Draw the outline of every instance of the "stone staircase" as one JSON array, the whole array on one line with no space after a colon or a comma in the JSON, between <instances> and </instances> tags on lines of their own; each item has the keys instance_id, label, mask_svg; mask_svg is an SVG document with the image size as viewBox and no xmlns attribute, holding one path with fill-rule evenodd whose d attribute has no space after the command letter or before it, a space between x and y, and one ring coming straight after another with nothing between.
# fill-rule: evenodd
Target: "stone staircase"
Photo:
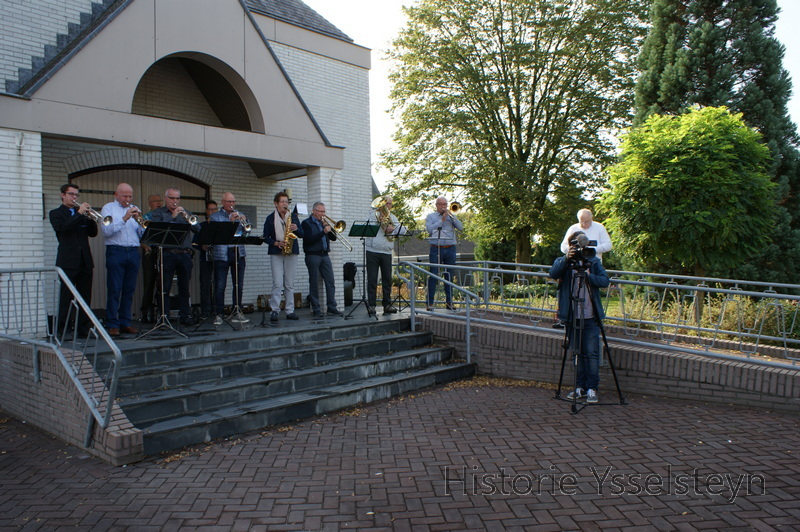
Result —
<instances>
[{"instance_id":1,"label":"stone staircase","mask_svg":"<svg viewBox=\"0 0 800 532\"><path fill-rule=\"evenodd\" d=\"M352 324L345 322L321 326L311 330L291 329L242 338L237 337L177 345L125 350L118 395L120 406L134 425L143 431L145 454L149 455L366 403L474 375L474 365L453 359L453 348L432 345L431 333L409 331L408 319Z\"/></svg>"}]
</instances>

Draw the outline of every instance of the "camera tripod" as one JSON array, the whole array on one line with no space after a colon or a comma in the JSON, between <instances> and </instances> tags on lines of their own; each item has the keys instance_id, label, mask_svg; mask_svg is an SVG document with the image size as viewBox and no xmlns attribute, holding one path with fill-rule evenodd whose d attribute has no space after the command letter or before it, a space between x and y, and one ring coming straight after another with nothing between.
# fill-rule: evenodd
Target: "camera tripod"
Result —
<instances>
[{"instance_id":1,"label":"camera tripod","mask_svg":"<svg viewBox=\"0 0 800 532\"><path fill-rule=\"evenodd\" d=\"M586 357L583 352L585 338L584 334L588 327L597 326L603 341L604 352L613 375L620 405L627 404L621 390L602 321L599 317L597 302L591 297L591 289L585 276L590 263L582 260L570 260L567 267L572 273L570 280L570 305L569 316L566 322L563 346L564 347L559 383L554 398L571 402L571 414L576 414L590 404L585 401L578 401L577 393L578 383L579 357ZM571 348L574 372L573 393L571 398L561 398L561 392L567 358ZM591 317L585 317L585 296L589 298L593 313ZM609 402L603 403L597 402L592 404L603 405L618 404ZM572 289L577 285L577 290ZM594 334L590 338L595 339Z\"/></svg>"}]
</instances>

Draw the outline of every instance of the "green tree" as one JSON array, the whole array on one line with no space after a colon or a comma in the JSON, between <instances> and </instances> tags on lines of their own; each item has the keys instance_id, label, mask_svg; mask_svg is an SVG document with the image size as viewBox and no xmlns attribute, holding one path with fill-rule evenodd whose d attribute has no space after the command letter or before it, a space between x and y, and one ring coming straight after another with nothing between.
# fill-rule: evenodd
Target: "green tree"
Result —
<instances>
[{"instance_id":1,"label":"green tree","mask_svg":"<svg viewBox=\"0 0 800 532\"><path fill-rule=\"evenodd\" d=\"M418 5L405 9L409 20L388 54L395 62L392 97L394 113L400 124L395 136L398 149L383 154L382 163L397 176L389 189L396 196L417 199L427 209L436 195L453 193L479 213L494 241L514 241L516 262L530 262L532 235L541 234L546 216L561 197L560 189L580 194L597 187L603 179L602 169L613 161L613 133L630 123L633 101L633 58L643 37L644 0L420 0Z\"/></svg>"},{"instance_id":2,"label":"green tree","mask_svg":"<svg viewBox=\"0 0 800 532\"><path fill-rule=\"evenodd\" d=\"M678 116L652 115L643 125L626 134L622 146L621 161L609 169L611 189L601 199L600 206L608 216L606 223L613 235L616 250L631 261L630 266L644 268L648 271L661 271L663 265L678 265L691 271L694 275L703 276L710 270L733 267L759 254L770 237L776 211L774 186L767 173L770 158L768 148L762 143L760 134L743 123L741 114L732 114L725 108L696 108Z\"/></svg>"},{"instance_id":3,"label":"green tree","mask_svg":"<svg viewBox=\"0 0 800 532\"><path fill-rule=\"evenodd\" d=\"M773 253L790 245L789 256L800 259L800 160L796 127L789 118L787 104L791 94L791 80L782 65L784 48L774 37L774 26L778 13L777 0L654 0L651 12L651 27L637 62L641 71L636 88L636 126L652 114L679 114L694 105L709 106L726 106L734 112L741 113L746 124L760 131L772 157L767 171L773 181L778 184L779 220L772 237L773 245L765 248L763 256L754 258L746 270L720 272L732 276L753 275L753 263L759 264L759 278L794 282L800 274L800 260L773 261Z\"/></svg>"}]
</instances>

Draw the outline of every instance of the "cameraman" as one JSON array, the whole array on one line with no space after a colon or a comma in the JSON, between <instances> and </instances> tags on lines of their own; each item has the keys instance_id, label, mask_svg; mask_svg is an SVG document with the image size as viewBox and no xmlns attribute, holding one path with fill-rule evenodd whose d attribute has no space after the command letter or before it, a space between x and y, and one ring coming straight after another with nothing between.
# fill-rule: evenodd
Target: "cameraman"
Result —
<instances>
[{"instance_id":1,"label":"cameraman","mask_svg":"<svg viewBox=\"0 0 800 532\"><path fill-rule=\"evenodd\" d=\"M583 231L576 231L569 236L569 247L566 256L556 259L549 272L551 278L559 280L558 295L558 317L566 326L570 345L575 346L575 341L580 341L580 351L577 363L577 380L576 389L568 394L567 399L582 398L586 390L587 403L598 403L597 387L599 383L599 348L600 322L605 316L598 288L609 286L609 279L594 249L588 247L589 241ZM576 330L583 333L581 337L575 334Z\"/></svg>"}]
</instances>

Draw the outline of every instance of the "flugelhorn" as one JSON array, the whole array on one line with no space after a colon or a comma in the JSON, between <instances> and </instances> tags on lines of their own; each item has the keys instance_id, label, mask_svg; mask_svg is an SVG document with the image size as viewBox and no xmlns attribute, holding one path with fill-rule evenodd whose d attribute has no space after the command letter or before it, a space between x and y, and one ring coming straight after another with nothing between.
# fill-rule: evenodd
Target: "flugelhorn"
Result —
<instances>
[{"instance_id":1,"label":"flugelhorn","mask_svg":"<svg viewBox=\"0 0 800 532\"><path fill-rule=\"evenodd\" d=\"M132 207L137 209L139 211L131 216L142 228L147 228L150 222L143 217L141 213L141 210L137 208L139 207L132 206Z\"/></svg>"},{"instance_id":2,"label":"flugelhorn","mask_svg":"<svg viewBox=\"0 0 800 532\"><path fill-rule=\"evenodd\" d=\"M241 223L244 233L250 233L252 229L252 225L249 222L245 214L239 211L233 211L233 214L237 214L237 220Z\"/></svg>"},{"instance_id":3,"label":"flugelhorn","mask_svg":"<svg viewBox=\"0 0 800 532\"><path fill-rule=\"evenodd\" d=\"M452 214L456 214L457 213L462 209L462 205L458 202L455 201L450 204L448 209Z\"/></svg>"},{"instance_id":4,"label":"flugelhorn","mask_svg":"<svg viewBox=\"0 0 800 532\"><path fill-rule=\"evenodd\" d=\"M97 223L101 223L106 226L111 224L114 219L110 216L103 217L102 214L89 207L87 211L83 215L93 220ZM73 200L74 204L74 208L79 209L82 205L77 200Z\"/></svg>"},{"instance_id":5,"label":"flugelhorn","mask_svg":"<svg viewBox=\"0 0 800 532\"><path fill-rule=\"evenodd\" d=\"M349 251L353 251L353 246L346 238L342 233L346 228L346 222L342 220L335 221L328 216L323 214L323 218L327 223L327 225L331 226L333 230L337 233L337 241L342 243Z\"/></svg>"},{"instance_id":6,"label":"flugelhorn","mask_svg":"<svg viewBox=\"0 0 800 532\"><path fill-rule=\"evenodd\" d=\"M194 215L190 215L184 210L182 210L178 213L191 225L196 225L198 222L198 218Z\"/></svg>"}]
</instances>

